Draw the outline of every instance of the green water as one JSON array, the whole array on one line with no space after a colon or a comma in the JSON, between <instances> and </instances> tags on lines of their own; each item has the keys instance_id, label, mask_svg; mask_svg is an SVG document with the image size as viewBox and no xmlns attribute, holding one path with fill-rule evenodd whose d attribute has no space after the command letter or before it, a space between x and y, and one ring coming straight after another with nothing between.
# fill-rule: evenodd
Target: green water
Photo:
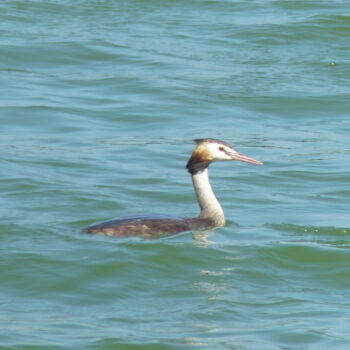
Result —
<instances>
[{"instance_id":1,"label":"green water","mask_svg":"<svg viewBox=\"0 0 350 350\"><path fill-rule=\"evenodd\" d=\"M5 0L0 3L0 250L0 349L129 349L340 350L350 349L350 223L349 219L350 83L350 4L345 1L228 1L156 1L79 1ZM189 176L183 168L193 147L192 138L218 138L227 141L240 151L264 162L263 167L234 163L213 164L210 170L211 180L228 218L228 225L211 232L190 232L154 240L120 239L82 234L80 229L94 222L131 214L152 213L195 216L198 212Z\"/></svg>"}]
</instances>

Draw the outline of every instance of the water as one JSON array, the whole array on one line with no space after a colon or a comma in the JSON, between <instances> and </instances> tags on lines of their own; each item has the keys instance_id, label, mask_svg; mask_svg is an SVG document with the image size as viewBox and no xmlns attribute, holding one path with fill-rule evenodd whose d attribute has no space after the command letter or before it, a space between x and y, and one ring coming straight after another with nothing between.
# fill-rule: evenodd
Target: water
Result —
<instances>
[{"instance_id":1,"label":"water","mask_svg":"<svg viewBox=\"0 0 350 350\"><path fill-rule=\"evenodd\" d=\"M0 139L0 248L0 349L233 349L237 350L312 349L349 349L350 287L349 156L350 64L349 57L350 5L343 1L199 1L41 1L4 1L0 5L0 116L1 120ZM234 163L215 164L210 168L212 182L228 217L227 226L211 232L193 232L154 240L120 239L82 234L80 230L93 222L136 213L152 213L195 216L198 210L184 166L193 147L192 138L213 137L232 143L238 150L264 162L263 167Z\"/></svg>"}]
</instances>

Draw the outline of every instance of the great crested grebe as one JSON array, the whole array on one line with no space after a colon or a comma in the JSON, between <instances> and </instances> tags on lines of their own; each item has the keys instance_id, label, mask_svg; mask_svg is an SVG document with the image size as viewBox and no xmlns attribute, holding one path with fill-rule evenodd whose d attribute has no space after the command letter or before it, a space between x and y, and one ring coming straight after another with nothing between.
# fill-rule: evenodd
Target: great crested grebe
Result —
<instances>
[{"instance_id":1,"label":"great crested grebe","mask_svg":"<svg viewBox=\"0 0 350 350\"><path fill-rule=\"evenodd\" d=\"M236 160L258 165L264 164L262 162L239 153L226 142L214 139L207 138L205 139L194 139L197 145L187 163L186 168L191 175L194 188L201 211L199 216L194 218L175 218L153 217L140 216L138 217L126 217L93 224L86 228L84 232L123 237L138 236L148 237L157 236L164 234L175 234L180 232L201 229L210 229L225 225L225 218L223 210L214 193L210 184L208 174L208 167L213 161Z\"/></svg>"}]
</instances>

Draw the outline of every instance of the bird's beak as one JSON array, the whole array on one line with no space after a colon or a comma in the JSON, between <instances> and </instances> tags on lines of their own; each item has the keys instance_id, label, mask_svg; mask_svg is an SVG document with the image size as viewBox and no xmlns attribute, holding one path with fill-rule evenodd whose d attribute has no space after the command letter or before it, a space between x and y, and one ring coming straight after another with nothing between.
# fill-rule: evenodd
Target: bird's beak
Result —
<instances>
[{"instance_id":1,"label":"bird's beak","mask_svg":"<svg viewBox=\"0 0 350 350\"><path fill-rule=\"evenodd\" d=\"M263 163L255 159L239 153L235 153L231 152L230 155L232 159L232 160L236 160L253 164L258 165L263 165Z\"/></svg>"}]
</instances>

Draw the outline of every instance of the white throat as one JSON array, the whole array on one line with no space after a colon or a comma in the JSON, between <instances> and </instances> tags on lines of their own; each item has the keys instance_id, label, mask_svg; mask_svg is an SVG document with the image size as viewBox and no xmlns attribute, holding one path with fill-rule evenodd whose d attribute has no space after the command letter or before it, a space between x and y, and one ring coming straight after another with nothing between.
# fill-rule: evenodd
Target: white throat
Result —
<instances>
[{"instance_id":1,"label":"white throat","mask_svg":"<svg viewBox=\"0 0 350 350\"><path fill-rule=\"evenodd\" d=\"M192 175L192 179L195 192L201 209L200 218L208 219L212 220L215 226L221 226L225 225L225 218L223 210L214 193L210 184L208 174L208 170L206 167L205 169L196 173Z\"/></svg>"}]
</instances>

